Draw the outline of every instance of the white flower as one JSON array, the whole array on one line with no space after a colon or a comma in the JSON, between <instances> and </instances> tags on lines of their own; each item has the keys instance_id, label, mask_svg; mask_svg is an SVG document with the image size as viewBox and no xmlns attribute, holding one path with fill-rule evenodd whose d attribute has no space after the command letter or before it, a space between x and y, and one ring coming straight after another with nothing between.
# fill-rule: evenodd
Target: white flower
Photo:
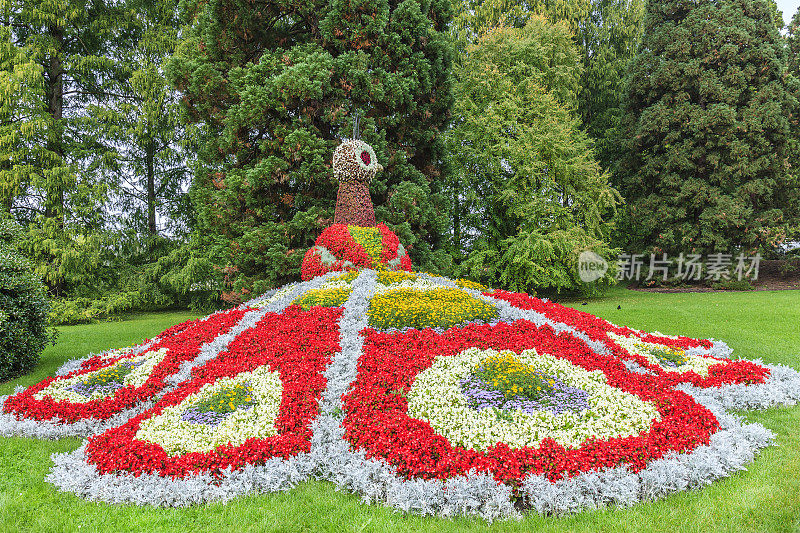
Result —
<instances>
[{"instance_id":1,"label":"white flower","mask_svg":"<svg viewBox=\"0 0 800 533\"><path fill-rule=\"evenodd\" d=\"M65 379L58 379L34 395L34 399L41 400L46 396L58 401L67 401L75 403L84 403L101 398L114 395L116 390L100 389L87 396L68 389L74 385L85 382L100 373L106 372L110 369L123 364L136 364L128 374L123 377L122 386L140 387L147 381L155 366L161 362L168 352L167 348L156 349L134 357L125 357L113 364L101 368L95 371L81 374ZM124 348L119 350L107 353L102 359L106 360L121 353L129 353L131 348Z\"/></svg>"},{"instance_id":2,"label":"white flower","mask_svg":"<svg viewBox=\"0 0 800 533\"><path fill-rule=\"evenodd\" d=\"M279 373L270 371L266 364L250 372L244 372L232 377L220 379L204 386L197 392L189 395L178 405L165 408L160 414L142 422L135 438L141 441L146 441L158 444L170 455L178 455L191 452L207 452L227 443L237 447L250 438L263 439L278 434L274 424L279 411L283 388ZM185 410L225 388L248 382L253 390L254 405L247 409L236 409L230 415L217 425L204 424L183 420L182 416Z\"/></svg>"},{"instance_id":3,"label":"white flower","mask_svg":"<svg viewBox=\"0 0 800 533\"><path fill-rule=\"evenodd\" d=\"M545 409L532 414L519 410L505 411L506 417L499 418L500 411L494 408L475 410L469 406L460 386L460 380L466 377L482 360L505 352L470 348L454 356L438 356L430 367L417 376L408 395L408 416L429 422L436 432L448 439L452 444L482 450L501 442L513 448L538 446L548 436L567 448L576 448L589 438L604 439L634 435L649 429L653 421L661 420L656 405L607 384L605 375L600 371L588 371L563 359L529 350L514 355L517 359L588 393L589 408L579 412L569 411L556 415Z\"/></svg>"},{"instance_id":4,"label":"white flower","mask_svg":"<svg viewBox=\"0 0 800 533\"><path fill-rule=\"evenodd\" d=\"M635 336L626 337L608 331L608 336L629 353L645 357L651 363L659 367L668 372L676 372L681 373L693 371L704 377L708 376L710 366L724 362L724 361L711 356L695 355L691 355L685 352L682 355L683 363L675 367L671 367L661 364L661 360L650 352L671 348L657 344L645 342Z\"/></svg>"}]
</instances>

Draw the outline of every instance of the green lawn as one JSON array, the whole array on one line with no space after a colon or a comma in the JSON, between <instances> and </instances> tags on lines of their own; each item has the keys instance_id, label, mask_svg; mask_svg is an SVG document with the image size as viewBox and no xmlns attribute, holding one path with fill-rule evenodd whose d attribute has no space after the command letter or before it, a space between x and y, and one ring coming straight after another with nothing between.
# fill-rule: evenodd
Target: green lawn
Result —
<instances>
[{"instance_id":1,"label":"green lawn","mask_svg":"<svg viewBox=\"0 0 800 533\"><path fill-rule=\"evenodd\" d=\"M240 498L226 505L217 504L168 510L89 503L69 494L60 493L44 481L51 453L74 450L80 439L64 439L57 442L0 438L0 526L3 531L193 531L200 530L239 531L508 531L723 531L800 531L800 406L748 413L746 417L776 431L778 446L764 450L749 469L699 491L682 493L656 502L640 504L627 510L603 510L559 518L530 515L523 521L496 522L490 526L478 519L442 519L403 515L388 508L362 504L357 496L337 492L331 483L310 481L289 492ZM605 298L568 304L633 328L725 340L739 356L783 363L800 369L800 291L686 294L649 294L615 288ZM63 328L57 346L48 348L36 373L0 386L0 395L11 392L15 383L31 385L55 370L63 360L110 348L130 344L193 316L182 312L138 316L125 321Z\"/></svg>"}]
</instances>

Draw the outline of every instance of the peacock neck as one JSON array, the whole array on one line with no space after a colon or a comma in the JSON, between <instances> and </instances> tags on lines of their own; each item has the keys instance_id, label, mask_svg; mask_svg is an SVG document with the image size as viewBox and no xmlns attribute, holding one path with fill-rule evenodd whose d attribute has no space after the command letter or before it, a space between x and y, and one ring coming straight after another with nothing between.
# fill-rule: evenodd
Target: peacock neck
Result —
<instances>
[{"instance_id":1,"label":"peacock neck","mask_svg":"<svg viewBox=\"0 0 800 533\"><path fill-rule=\"evenodd\" d=\"M342 181L339 186L335 213L334 224L342 224L366 227L373 227L377 225L368 185L359 181Z\"/></svg>"}]
</instances>

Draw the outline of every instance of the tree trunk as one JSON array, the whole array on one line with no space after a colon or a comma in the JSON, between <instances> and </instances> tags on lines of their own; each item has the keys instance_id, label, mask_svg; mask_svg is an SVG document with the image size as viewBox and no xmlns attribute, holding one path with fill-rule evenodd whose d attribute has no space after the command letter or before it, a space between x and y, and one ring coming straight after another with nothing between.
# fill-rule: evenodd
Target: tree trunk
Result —
<instances>
[{"instance_id":1,"label":"tree trunk","mask_svg":"<svg viewBox=\"0 0 800 533\"><path fill-rule=\"evenodd\" d=\"M151 139L147 144L146 149L145 157L147 188L147 213L148 235L153 236L157 235L156 216L156 204L155 181L154 158L155 146Z\"/></svg>"},{"instance_id":2,"label":"tree trunk","mask_svg":"<svg viewBox=\"0 0 800 533\"><path fill-rule=\"evenodd\" d=\"M48 134L47 149L59 157L63 162L63 135L61 129L61 122L63 115L63 94L64 86L62 61L59 53L63 49L64 37L62 28L57 26L50 26L49 31L50 35L56 44L56 50L50 58L47 68L48 75L47 96L47 109L52 118L52 126ZM64 188L58 177L48 180L46 194L44 214L46 218L57 219L57 225L59 229L63 229L65 212L64 207Z\"/></svg>"}]
</instances>

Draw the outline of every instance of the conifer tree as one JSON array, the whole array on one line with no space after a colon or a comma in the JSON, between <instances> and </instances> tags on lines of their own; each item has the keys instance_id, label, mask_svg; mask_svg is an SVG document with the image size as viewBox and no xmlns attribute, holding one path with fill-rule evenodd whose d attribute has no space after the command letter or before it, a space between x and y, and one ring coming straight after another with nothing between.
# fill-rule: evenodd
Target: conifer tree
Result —
<instances>
[{"instance_id":1,"label":"conifer tree","mask_svg":"<svg viewBox=\"0 0 800 533\"><path fill-rule=\"evenodd\" d=\"M469 256L460 267L464 273L485 283L528 292L537 289L596 291L599 287L612 281L610 271L600 284L586 285L579 280L578 257L586 249L612 260L613 252L608 245L609 223L620 197L596 161L590 141L573 111L581 73L579 54L565 23L552 24L542 17L532 17L524 28L499 28L486 34L466 50L470 58L456 69L454 124L446 139L452 166L453 192L460 200L454 214L454 243Z\"/></svg>"},{"instance_id":2,"label":"conifer tree","mask_svg":"<svg viewBox=\"0 0 800 533\"><path fill-rule=\"evenodd\" d=\"M0 204L18 220L30 223L30 234L24 245L36 265L37 272L56 292L60 292L63 282L63 262L76 242L81 242L102 226L104 213L101 208L107 196L107 184L100 179L98 170L106 161L109 149L99 141L98 124L89 109L108 100L115 79L119 74L111 57L111 49L120 38L119 22L122 11L121 5L101 0L55 2L36 0L8 0L0 4L0 87L0 130L3 140L0 144Z\"/></svg>"},{"instance_id":3,"label":"conifer tree","mask_svg":"<svg viewBox=\"0 0 800 533\"><path fill-rule=\"evenodd\" d=\"M168 66L168 74L182 94L187 120L202 125L204 139L191 191L197 214L197 228L216 263L235 281L234 291L261 290L298 277L301 259L320 231L332 222L336 191L330 166L333 150L342 138L351 137L353 113L361 112L361 137L373 146L384 169L370 185L378 221L387 223L410 248L416 266L433 269L446 255L436 251L445 232L446 210L440 191L442 152L439 134L447 123L451 100L449 75L451 51L444 32L452 14L448 0L263 2L257 3L241 0L181 1L181 10L187 25L185 38Z\"/></svg>"},{"instance_id":4,"label":"conifer tree","mask_svg":"<svg viewBox=\"0 0 800 533\"><path fill-rule=\"evenodd\" d=\"M752 252L771 248L785 240L789 229L797 223L798 186L796 169L792 168L793 146L791 122L798 112L793 78L786 73L786 53L775 20L775 6L766 0L674 0L648 3L643 41L628 76L623 154L618 171L620 189L628 203L626 232L630 235L631 249L671 253Z\"/></svg>"}]
</instances>

